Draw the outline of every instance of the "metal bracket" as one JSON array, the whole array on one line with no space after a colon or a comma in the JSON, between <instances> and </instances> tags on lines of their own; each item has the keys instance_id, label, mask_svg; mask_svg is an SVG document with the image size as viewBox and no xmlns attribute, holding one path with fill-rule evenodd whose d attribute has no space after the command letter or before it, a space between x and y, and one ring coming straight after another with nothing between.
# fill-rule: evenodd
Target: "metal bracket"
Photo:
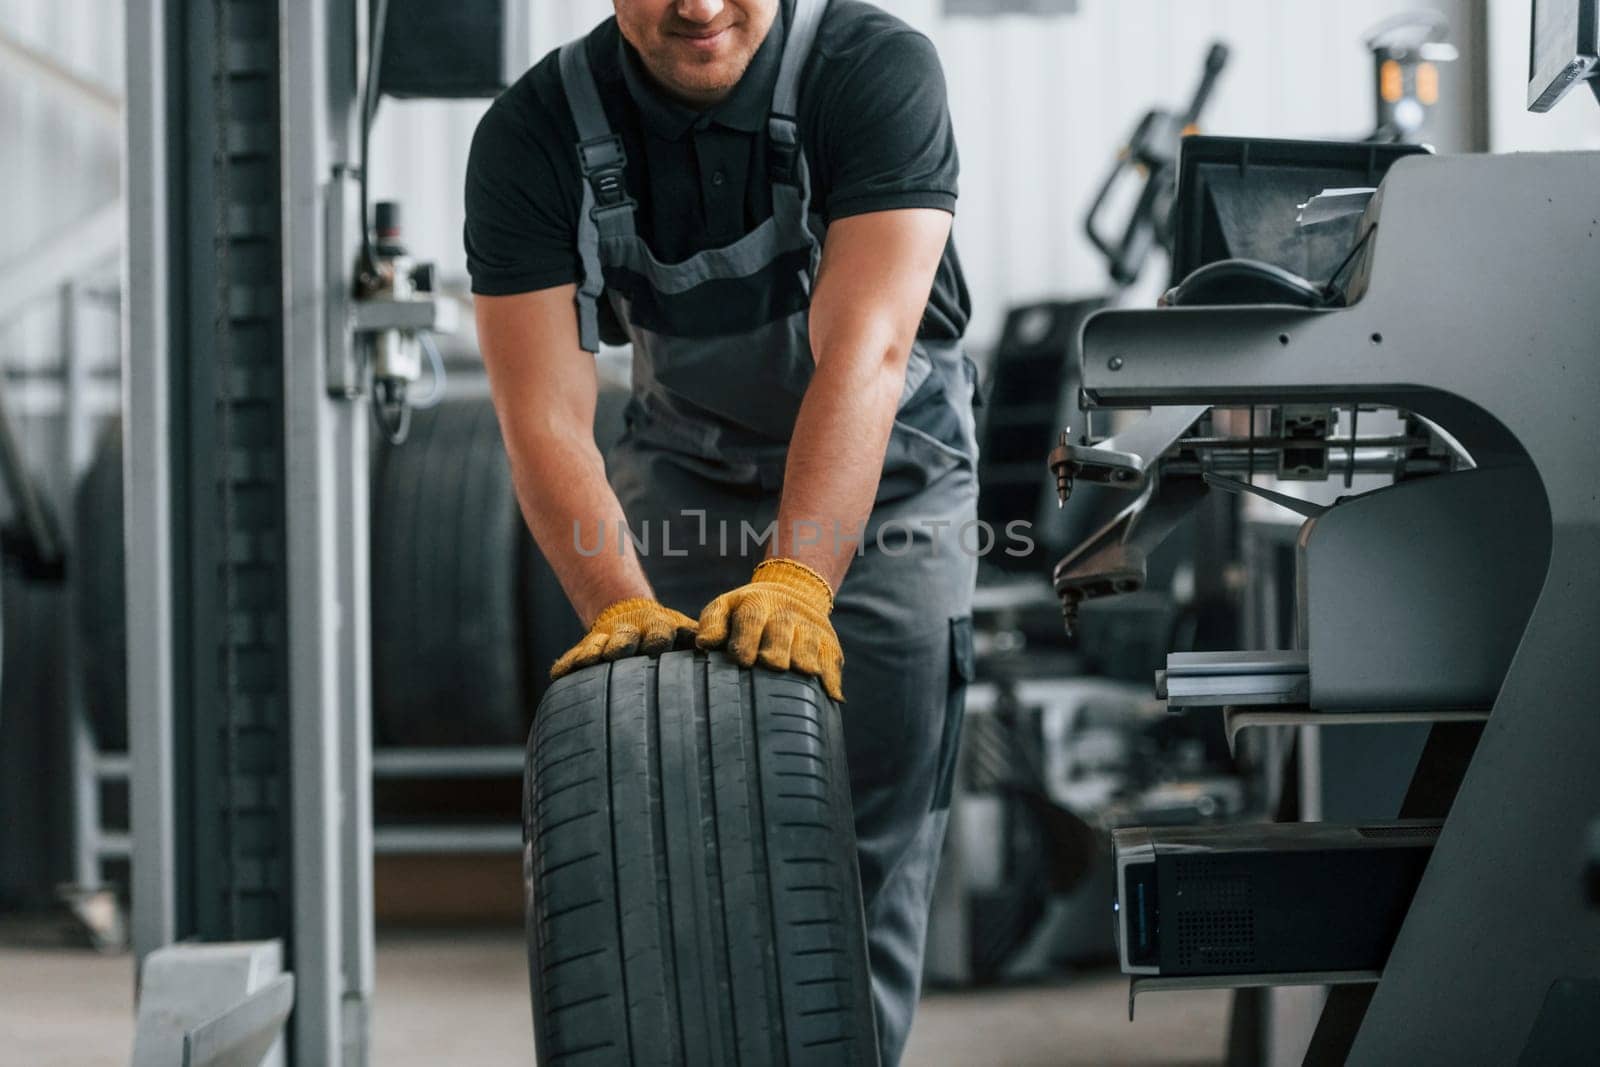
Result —
<instances>
[{"instance_id":1,"label":"metal bracket","mask_svg":"<svg viewBox=\"0 0 1600 1067\"><path fill-rule=\"evenodd\" d=\"M351 330L358 335L391 330L414 331L427 331L435 333L453 333L459 325L459 306L454 300L429 294L402 299L383 298L355 301L349 321Z\"/></svg>"},{"instance_id":2,"label":"metal bracket","mask_svg":"<svg viewBox=\"0 0 1600 1067\"><path fill-rule=\"evenodd\" d=\"M286 972L223 1013L192 1028L184 1034L183 1063L186 1067L223 1067L234 1064L261 1064L279 1038L293 1005L294 993L294 976Z\"/></svg>"},{"instance_id":3,"label":"metal bracket","mask_svg":"<svg viewBox=\"0 0 1600 1067\"><path fill-rule=\"evenodd\" d=\"M1053 573L1053 585L1061 601L1069 634L1074 629L1077 609L1083 600L1135 592L1145 587L1148 556L1197 505L1209 490L1200 479L1182 478L1159 484L1154 480L1147 481L1139 497L1058 564Z\"/></svg>"},{"instance_id":4,"label":"metal bracket","mask_svg":"<svg viewBox=\"0 0 1600 1067\"><path fill-rule=\"evenodd\" d=\"M327 294L327 391L335 398L354 399L366 394L371 345L364 337L392 330L413 333L424 331L440 334L455 333L460 323L459 303L435 293L413 293L398 299L390 296L362 299L357 296L350 279L360 234L360 187L355 168L339 163L326 187L325 227Z\"/></svg>"},{"instance_id":5,"label":"metal bracket","mask_svg":"<svg viewBox=\"0 0 1600 1067\"><path fill-rule=\"evenodd\" d=\"M356 168L347 164L336 164L325 190L324 219L325 228L326 328L326 380L328 393L335 398L354 399L362 395L365 388L362 369L354 343L354 295L349 280L360 230L360 188Z\"/></svg>"},{"instance_id":6,"label":"metal bracket","mask_svg":"<svg viewBox=\"0 0 1600 1067\"><path fill-rule=\"evenodd\" d=\"M264 1067L279 1067L287 1061L281 1032L294 1003L295 978L283 969L283 943L276 941L172 945L150 953L143 966L132 1062L136 1067L213 1067L224 1064L258 1064Z\"/></svg>"},{"instance_id":7,"label":"metal bracket","mask_svg":"<svg viewBox=\"0 0 1600 1067\"><path fill-rule=\"evenodd\" d=\"M1310 686L1308 657L1304 651L1206 652L1174 653L1168 654L1166 670L1156 672L1157 696L1167 700L1169 709L1192 706L1259 705L1277 706L1306 704Z\"/></svg>"},{"instance_id":8,"label":"metal bracket","mask_svg":"<svg viewBox=\"0 0 1600 1067\"><path fill-rule=\"evenodd\" d=\"M1152 466L1210 409L1207 405L1191 406L1155 407L1148 416L1126 430L1094 445L1073 444L1064 438L1050 453L1049 465L1056 478L1063 502L1070 493L1073 482L1079 480L1136 491L1144 489Z\"/></svg>"}]
</instances>

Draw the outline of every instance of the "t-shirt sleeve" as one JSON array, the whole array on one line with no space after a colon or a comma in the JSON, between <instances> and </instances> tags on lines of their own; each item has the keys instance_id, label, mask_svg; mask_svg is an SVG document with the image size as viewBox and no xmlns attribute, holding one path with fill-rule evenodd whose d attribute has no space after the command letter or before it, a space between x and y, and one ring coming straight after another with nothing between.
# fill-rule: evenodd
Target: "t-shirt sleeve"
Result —
<instances>
[{"instance_id":1,"label":"t-shirt sleeve","mask_svg":"<svg viewBox=\"0 0 1600 1067\"><path fill-rule=\"evenodd\" d=\"M520 85L498 99L479 121L472 142L466 171L464 240L473 293L488 295L513 295L580 281L581 261L576 245L571 190L564 187L577 180L560 172L547 144L557 131L540 128L541 119L512 95Z\"/></svg>"},{"instance_id":2,"label":"t-shirt sleeve","mask_svg":"<svg viewBox=\"0 0 1600 1067\"><path fill-rule=\"evenodd\" d=\"M955 211L959 165L942 67L930 39L909 28L889 33L852 63L820 113L820 128L824 159L826 198L821 208L828 220L877 211L921 207Z\"/></svg>"}]
</instances>

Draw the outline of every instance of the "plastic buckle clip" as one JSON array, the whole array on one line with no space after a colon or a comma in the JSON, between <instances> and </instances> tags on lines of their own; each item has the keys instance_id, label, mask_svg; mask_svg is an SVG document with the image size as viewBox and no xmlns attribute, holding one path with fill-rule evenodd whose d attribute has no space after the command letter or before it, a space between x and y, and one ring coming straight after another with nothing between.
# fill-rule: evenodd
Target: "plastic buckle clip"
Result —
<instances>
[{"instance_id":1,"label":"plastic buckle clip","mask_svg":"<svg viewBox=\"0 0 1600 1067\"><path fill-rule=\"evenodd\" d=\"M619 136L613 135L581 143L578 147L580 166L594 193L597 209L613 208L630 203L624 178L626 154Z\"/></svg>"}]
</instances>

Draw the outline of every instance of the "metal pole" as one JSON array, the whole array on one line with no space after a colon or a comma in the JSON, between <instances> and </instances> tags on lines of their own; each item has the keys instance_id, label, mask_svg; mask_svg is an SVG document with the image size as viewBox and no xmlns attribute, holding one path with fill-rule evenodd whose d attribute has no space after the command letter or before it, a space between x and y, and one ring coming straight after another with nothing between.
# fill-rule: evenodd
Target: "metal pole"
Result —
<instances>
[{"instance_id":1,"label":"metal pole","mask_svg":"<svg viewBox=\"0 0 1600 1067\"><path fill-rule=\"evenodd\" d=\"M338 553L342 626L338 647L342 741L341 786L347 803L341 854L343 861L343 1067L366 1067L370 1056L372 1003L375 983L374 851L370 593L370 422L364 400L333 402L337 414L335 448L338 499L343 502ZM357 72L368 70L367 3L341 0L329 12L330 41L339 45L329 50L330 92L329 106L334 124L332 140L341 154L326 198L340 224L328 226L327 267L341 282L357 257L361 236L360 199L349 180L360 135ZM336 283L326 287L331 296L328 314L340 329L327 331L328 358L320 362L324 369L323 396L327 396L326 368L354 364L353 337L348 328L350 286Z\"/></svg>"},{"instance_id":2,"label":"metal pole","mask_svg":"<svg viewBox=\"0 0 1600 1067\"><path fill-rule=\"evenodd\" d=\"M128 563L129 659L136 946L141 956L184 935L210 940L284 934L298 983L291 1052L299 1064L365 1064L372 966L365 502L366 428L362 408L328 398L325 365L330 346L350 343L338 301L356 220L346 217L331 239L325 225L354 131L356 0L278 0L230 20L221 6L132 0L128 28L128 245L124 395ZM267 597L240 601L240 584L247 576ZM244 177L270 174L271 197ZM273 508L236 507L242 492ZM262 109L259 88L275 91ZM240 758L246 740L257 759Z\"/></svg>"},{"instance_id":3,"label":"metal pole","mask_svg":"<svg viewBox=\"0 0 1600 1067\"><path fill-rule=\"evenodd\" d=\"M370 423L361 404L348 405L338 438L340 463L337 473L340 499L345 502L345 521L340 524L342 569L339 588L345 625L340 632L337 651L342 667L336 717L343 727L340 779L346 801L341 854L344 865L342 902L344 995L343 1046L345 1067L365 1067L369 1057L372 997L375 981L372 770L368 500L368 434Z\"/></svg>"},{"instance_id":4,"label":"metal pole","mask_svg":"<svg viewBox=\"0 0 1600 1067\"><path fill-rule=\"evenodd\" d=\"M130 807L134 847L131 863L132 933L136 962L176 938L173 746L173 565L171 550L169 289L166 0L129 0L126 17L126 146L124 161L127 197L122 346L124 528L127 568L125 606L129 618L141 620L127 632L127 685L130 723Z\"/></svg>"},{"instance_id":5,"label":"metal pole","mask_svg":"<svg viewBox=\"0 0 1600 1067\"><path fill-rule=\"evenodd\" d=\"M351 341L343 301L359 232L357 216L346 209L358 110L358 62L363 24L356 0L305 0L280 5L284 26L284 194L286 491L293 505L288 515L289 657L293 747L295 908L294 955L298 989L294 1049L297 1062L365 1067L368 1056L373 959L370 696L368 675L367 480L368 443L365 407L329 396L327 362L347 356Z\"/></svg>"},{"instance_id":6,"label":"metal pole","mask_svg":"<svg viewBox=\"0 0 1600 1067\"><path fill-rule=\"evenodd\" d=\"M88 720L83 673L86 665L79 636L79 589L83 578L75 535L80 526L75 521L75 482L87 464L89 452L85 422L85 395L88 385L77 337L77 286L70 281L62 286L60 299L63 397L59 478L59 513L68 517L61 532L68 559L68 591L62 614L65 695L69 718L69 775L72 782L74 881L79 888L98 888L101 878L98 858L100 819L95 740Z\"/></svg>"},{"instance_id":7,"label":"metal pole","mask_svg":"<svg viewBox=\"0 0 1600 1067\"><path fill-rule=\"evenodd\" d=\"M335 451L338 499L344 503L337 531L342 626L337 651L340 672L339 720L343 726L340 776L347 809L341 853L343 861L343 966L344 988L342 1030L343 1067L366 1067L370 1056L372 1003L375 984L374 849L371 687L370 563L370 424L364 402L335 401L336 423ZM340 224L328 226L325 262L334 279L342 282L357 256L364 220L344 208L361 203L349 180L360 135L356 71L366 71L370 52L365 2L341 0L328 11L331 48L328 53L332 141L339 155L327 195L329 208L338 202ZM327 396L326 368L354 364L353 336L347 327L351 288L343 283L325 286L330 295L329 319L340 328L327 331L328 358L323 360L323 396Z\"/></svg>"}]
</instances>

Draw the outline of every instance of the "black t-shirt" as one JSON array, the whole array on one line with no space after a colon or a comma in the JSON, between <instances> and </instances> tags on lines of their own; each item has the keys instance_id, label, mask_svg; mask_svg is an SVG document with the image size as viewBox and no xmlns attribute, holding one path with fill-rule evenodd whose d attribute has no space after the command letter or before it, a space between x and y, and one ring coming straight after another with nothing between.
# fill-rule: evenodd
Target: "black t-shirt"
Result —
<instances>
[{"instance_id":1,"label":"black t-shirt","mask_svg":"<svg viewBox=\"0 0 1600 1067\"><path fill-rule=\"evenodd\" d=\"M900 20L860 0L832 0L800 78L798 126L812 185L812 206L823 222L880 210L921 207L955 212L958 162L942 73L932 42ZM784 0L781 14L740 82L723 102L698 113L665 96L651 84L635 51L623 41L613 17L587 36L588 55L609 121L626 148L628 193L637 201L637 228L658 260L677 263L705 249L730 244L772 216L766 125L792 0ZM504 296L582 281L575 231L583 195L576 155L577 135L561 81L557 53L552 52L497 98L476 129L467 169L465 242L474 293ZM930 339L959 339L971 314L969 298L953 241L947 243L918 335Z\"/></svg>"}]
</instances>

